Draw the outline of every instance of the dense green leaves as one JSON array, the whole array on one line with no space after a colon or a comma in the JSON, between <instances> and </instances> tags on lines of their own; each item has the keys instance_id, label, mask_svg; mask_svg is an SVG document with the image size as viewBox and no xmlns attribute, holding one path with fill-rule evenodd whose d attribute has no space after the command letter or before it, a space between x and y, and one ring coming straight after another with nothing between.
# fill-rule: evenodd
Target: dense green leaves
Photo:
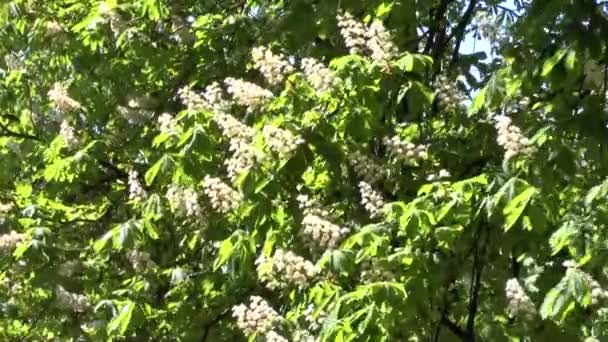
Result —
<instances>
[{"instance_id":1,"label":"dense green leaves","mask_svg":"<svg viewBox=\"0 0 608 342\"><path fill-rule=\"evenodd\" d=\"M0 105L0 297L0 341L472 341L608 340L606 230L608 223L607 74L608 7L599 1L410 1L168 1L164 0L50 1L17 0L0 4Z\"/></svg>"}]
</instances>

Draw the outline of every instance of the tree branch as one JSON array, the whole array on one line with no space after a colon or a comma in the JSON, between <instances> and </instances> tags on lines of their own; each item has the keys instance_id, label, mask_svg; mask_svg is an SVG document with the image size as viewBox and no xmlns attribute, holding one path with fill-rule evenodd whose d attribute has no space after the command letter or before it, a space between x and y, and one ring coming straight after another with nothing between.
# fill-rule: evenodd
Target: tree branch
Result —
<instances>
[{"instance_id":1,"label":"tree branch","mask_svg":"<svg viewBox=\"0 0 608 342\"><path fill-rule=\"evenodd\" d=\"M484 265L482 262L482 256L485 252L489 233L483 234L485 230L486 226L479 228L476 234L475 243L475 252L473 258L473 267L471 277L471 284L469 300L468 315L466 328L466 332L469 337L466 341L474 341L475 339L474 329L475 319L478 309L478 305L481 282L481 278Z\"/></svg>"},{"instance_id":2,"label":"tree branch","mask_svg":"<svg viewBox=\"0 0 608 342\"><path fill-rule=\"evenodd\" d=\"M444 325L455 335L464 341L471 341L470 337L466 331L461 328L455 323L453 322L448 318L446 312L442 313L441 322Z\"/></svg>"},{"instance_id":3,"label":"tree branch","mask_svg":"<svg viewBox=\"0 0 608 342\"><path fill-rule=\"evenodd\" d=\"M433 48L437 46L435 37L440 28L440 24L443 19L447 10L448 5L455 0L442 0L434 10L434 17L432 20L433 24L428 31L429 35L423 54L428 54Z\"/></svg>"},{"instance_id":4,"label":"tree branch","mask_svg":"<svg viewBox=\"0 0 608 342\"><path fill-rule=\"evenodd\" d=\"M0 124L0 136L10 137L14 137L18 138L27 139L38 141L42 141L43 140L38 137L33 135L22 133L12 131L5 125L1 123Z\"/></svg>"},{"instance_id":5,"label":"tree branch","mask_svg":"<svg viewBox=\"0 0 608 342\"><path fill-rule=\"evenodd\" d=\"M450 64L450 68L456 63L459 57L459 50L465 34L466 28L470 22L472 17L474 13L479 0L470 0L468 6L459 22L448 38L446 43L450 41L454 37L456 37L456 43L452 55Z\"/></svg>"}]
</instances>

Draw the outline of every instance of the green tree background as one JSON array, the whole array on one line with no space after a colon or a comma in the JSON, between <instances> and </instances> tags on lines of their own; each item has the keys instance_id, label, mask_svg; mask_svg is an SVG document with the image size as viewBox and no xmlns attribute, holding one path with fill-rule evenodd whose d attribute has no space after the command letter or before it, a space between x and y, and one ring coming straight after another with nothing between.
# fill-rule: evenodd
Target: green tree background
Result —
<instances>
[{"instance_id":1,"label":"green tree background","mask_svg":"<svg viewBox=\"0 0 608 342\"><path fill-rule=\"evenodd\" d=\"M15 0L0 4L0 187L0 341L608 341L607 237L608 207L608 2L591 0L390 0L175 1L159 0ZM473 36L490 47L470 54L462 45Z\"/></svg>"}]
</instances>

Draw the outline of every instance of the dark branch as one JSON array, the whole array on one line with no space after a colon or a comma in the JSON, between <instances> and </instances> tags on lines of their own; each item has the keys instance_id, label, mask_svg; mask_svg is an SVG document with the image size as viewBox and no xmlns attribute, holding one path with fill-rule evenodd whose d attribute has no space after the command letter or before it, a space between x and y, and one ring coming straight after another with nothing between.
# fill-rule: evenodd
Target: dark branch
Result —
<instances>
[{"instance_id":1,"label":"dark branch","mask_svg":"<svg viewBox=\"0 0 608 342\"><path fill-rule=\"evenodd\" d=\"M478 253L476 253L474 260L474 266L472 290L470 295L469 306L469 310L466 330L468 334L471 338L470 341L474 341L474 327L475 319L478 307L479 292L481 283L481 275L483 266L480 262Z\"/></svg>"},{"instance_id":2,"label":"dark branch","mask_svg":"<svg viewBox=\"0 0 608 342\"><path fill-rule=\"evenodd\" d=\"M441 319L441 323L447 327L451 332L462 340L465 341L469 341L471 340L469 334L461 328L455 323L450 320L445 313L443 313Z\"/></svg>"},{"instance_id":3,"label":"dark branch","mask_svg":"<svg viewBox=\"0 0 608 342\"><path fill-rule=\"evenodd\" d=\"M476 234L473 260L473 267L471 277L471 283L466 331L469 338L467 341L474 341L475 339L474 329L475 319L478 309L479 296L481 285L481 278L484 265L482 261L483 254L485 254L489 234L486 226L479 228Z\"/></svg>"},{"instance_id":4,"label":"dark branch","mask_svg":"<svg viewBox=\"0 0 608 342\"><path fill-rule=\"evenodd\" d=\"M38 137L33 135L22 133L12 131L5 125L1 123L0 124L0 136L13 137L38 141L42 141L43 140Z\"/></svg>"},{"instance_id":5,"label":"dark branch","mask_svg":"<svg viewBox=\"0 0 608 342\"><path fill-rule=\"evenodd\" d=\"M440 28L441 24L444 20L445 14L447 10L448 4L454 0L442 0L438 5L433 11L434 17L432 21L433 25L431 27L428 32L429 36L424 50L424 54L427 54L433 50L433 48L437 46L435 37Z\"/></svg>"},{"instance_id":6,"label":"dark branch","mask_svg":"<svg viewBox=\"0 0 608 342\"><path fill-rule=\"evenodd\" d=\"M461 19L456 27L448 38L446 43L450 41L454 36L456 39L456 41L453 53L452 54L450 66L451 67L456 63L459 57L459 52L461 44L464 38L466 32L466 28L470 22L472 17L475 12L475 9L478 3L478 0L471 0Z\"/></svg>"}]
</instances>

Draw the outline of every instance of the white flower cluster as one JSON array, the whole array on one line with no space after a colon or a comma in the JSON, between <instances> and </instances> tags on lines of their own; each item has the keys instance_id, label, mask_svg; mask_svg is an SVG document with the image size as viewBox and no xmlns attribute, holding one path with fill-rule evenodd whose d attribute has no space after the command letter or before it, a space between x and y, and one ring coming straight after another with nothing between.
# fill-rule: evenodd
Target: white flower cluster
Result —
<instances>
[{"instance_id":1,"label":"white flower cluster","mask_svg":"<svg viewBox=\"0 0 608 342\"><path fill-rule=\"evenodd\" d=\"M66 88L60 83L56 82L53 86L48 92L47 95L49 99L60 111L65 112L80 109L82 105L77 101L70 97L68 93Z\"/></svg>"},{"instance_id":2,"label":"white flower cluster","mask_svg":"<svg viewBox=\"0 0 608 342\"><path fill-rule=\"evenodd\" d=\"M310 280L318 274L319 270L311 262L296 254L290 251L285 251L281 249L277 249L272 258L268 259L262 256L256 260L258 276L262 282L266 284L266 287L272 290L277 289L284 289L293 286L300 288L306 287Z\"/></svg>"},{"instance_id":3,"label":"white flower cluster","mask_svg":"<svg viewBox=\"0 0 608 342\"><path fill-rule=\"evenodd\" d=\"M376 21L371 24L367 33L367 46L370 51L372 60L382 64L386 69L389 65L389 63L398 53L397 47L393 43L389 34L386 30L383 24L379 21Z\"/></svg>"},{"instance_id":4,"label":"white flower cluster","mask_svg":"<svg viewBox=\"0 0 608 342\"><path fill-rule=\"evenodd\" d=\"M241 195L225 183L220 179L206 175L203 181L203 186L205 194L209 197L213 209L218 211L221 213L226 213L237 208L241 200Z\"/></svg>"},{"instance_id":5,"label":"white flower cluster","mask_svg":"<svg viewBox=\"0 0 608 342\"><path fill-rule=\"evenodd\" d=\"M529 320L533 318L536 313L536 309L532 301L525 291L516 278L512 278L507 281L505 289L506 293L506 297L508 301L508 312L511 317L517 317L521 318L525 320Z\"/></svg>"},{"instance_id":6,"label":"white flower cluster","mask_svg":"<svg viewBox=\"0 0 608 342\"><path fill-rule=\"evenodd\" d=\"M410 142L406 142L402 140L399 136L394 136L390 138L388 137L383 137L383 142L387 147L390 153L399 161L410 163L419 160L424 159L427 155L426 150L427 146L422 144L420 145L416 145Z\"/></svg>"},{"instance_id":7,"label":"white flower cluster","mask_svg":"<svg viewBox=\"0 0 608 342\"><path fill-rule=\"evenodd\" d=\"M435 82L435 93L439 106L444 110L448 112L456 112L462 110L466 101L466 96L456 85L456 81L450 81L445 75L440 75Z\"/></svg>"},{"instance_id":8,"label":"white flower cluster","mask_svg":"<svg viewBox=\"0 0 608 342\"><path fill-rule=\"evenodd\" d=\"M0 201L0 214L6 214L13 210L15 206L14 205L13 203L1 203Z\"/></svg>"},{"instance_id":9,"label":"white flower cluster","mask_svg":"<svg viewBox=\"0 0 608 342\"><path fill-rule=\"evenodd\" d=\"M228 93L232 95L235 101L240 105L246 107L249 111L253 111L259 108L273 98L273 94L269 91L253 83L239 79L231 78L226 78L224 82L226 83Z\"/></svg>"},{"instance_id":10,"label":"white flower cluster","mask_svg":"<svg viewBox=\"0 0 608 342\"><path fill-rule=\"evenodd\" d=\"M0 235L0 251L8 251L14 248L20 243L24 241L26 239L27 235L23 233L18 233L14 231L11 231L8 233Z\"/></svg>"},{"instance_id":11,"label":"white flower cluster","mask_svg":"<svg viewBox=\"0 0 608 342\"><path fill-rule=\"evenodd\" d=\"M127 254L127 258L136 272L141 272L153 267L155 264L153 260L151 260L150 254L146 252L134 250Z\"/></svg>"},{"instance_id":12,"label":"white flower cluster","mask_svg":"<svg viewBox=\"0 0 608 342\"><path fill-rule=\"evenodd\" d=\"M72 148L77 146L80 144L80 140L77 135L74 128L71 126L67 120L63 120L60 126L60 130L59 133L63 140L65 146L69 148Z\"/></svg>"},{"instance_id":13,"label":"white flower cluster","mask_svg":"<svg viewBox=\"0 0 608 342\"><path fill-rule=\"evenodd\" d=\"M302 194L297 196L296 200L298 201L298 206L302 211L304 215L313 215L321 217L329 217L330 213L326 210L320 207L317 202L312 199L307 195Z\"/></svg>"},{"instance_id":14,"label":"white flower cluster","mask_svg":"<svg viewBox=\"0 0 608 342\"><path fill-rule=\"evenodd\" d=\"M129 200L143 199L147 196L146 192L138 178L138 173L132 169L128 174L129 196Z\"/></svg>"},{"instance_id":15,"label":"white flower cluster","mask_svg":"<svg viewBox=\"0 0 608 342\"><path fill-rule=\"evenodd\" d=\"M286 338L280 335L276 332L274 330L270 330L265 336L265 341L268 342L290 342Z\"/></svg>"},{"instance_id":16,"label":"white flower cluster","mask_svg":"<svg viewBox=\"0 0 608 342\"><path fill-rule=\"evenodd\" d=\"M288 75L294 72L294 68L288 62L283 54L274 54L271 49L263 46L259 46L252 49L252 56L255 67L259 70L269 84L274 85L278 85L283 82Z\"/></svg>"},{"instance_id":17,"label":"white flower cluster","mask_svg":"<svg viewBox=\"0 0 608 342\"><path fill-rule=\"evenodd\" d=\"M318 216L309 214L304 216L302 223L304 237L308 240L308 244L315 248L328 249L335 249L349 231L347 228L343 228L330 222L327 220Z\"/></svg>"},{"instance_id":18,"label":"white flower cluster","mask_svg":"<svg viewBox=\"0 0 608 342\"><path fill-rule=\"evenodd\" d=\"M389 270L382 269L379 265L369 261L362 264L361 279L363 283L386 282L390 282L395 281L395 274Z\"/></svg>"},{"instance_id":19,"label":"white flower cluster","mask_svg":"<svg viewBox=\"0 0 608 342\"><path fill-rule=\"evenodd\" d=\"M257 333L266 334L273 330L282 321L282 317L269 305L269 303L259 296L251 296L247 305L241 304L232 308L233 316L237 321L238 328L247 336Z\"/></svg>"},{"instance_id":20,"label":"white flower cluster","mask_svg":"<svg viewBox=\"0 0 608 342\"><path fill-rule=\"evenodd\" d=\"M241 173L249 169L261 161L263 157L252 145L242 142L235 141L230 143L229 151L233 153L231 157L225 160L224 164L226 165L228 176L232 181L235 181Z\"/></svg>"},{"instance_id":21,"label":"white flower cluster","mask_svg":"<svg viewBox=\"0 0 608 342\"><path fill-rule=\"evenodd\" d=\"M323 326L324 322L327 317L327 313L323 311L318 313L317 317L313 317L314 315L315 307L313 304L309 304L303 314L303 317L309 331L317 331Z\"/></svg>"},{"instance_id":22,"label":"white flower cluster","mask_svg":"<svg viewBox=\"0 0 608 342\"><path fill-rule=\"evenodd\" d=\"M53 36L58 34L62 32L64 30L63 29L60 23L56 21L50 20L52 21L47 21L45 24L46 34L50 36Z\"/></svg>"},{"instance_id":23,"label":"white flower cluster","mask_svg":"<svg viewBox=\"0 0 608 342\"><path fill-rule=\"evenodd\" d=\"M177 91L177 96L184 105L190 110L199 110L205 108L206 104L201 95L192 90L191 86L184 86Z\"/></svg>"},{"instance_id":24,"label":"white flower cluster","mask_svg":"<svg viewBox=\"0 0 608 342\"><path fill-rule=\"evenodd\" d=\"M167 113L164 113L159 116L157 120L160 131L165 133L172 134L176 132L177 128L176 120L175 119L171 114Z\"/></svg>"},{"instance_id":25,"label":"white flower cluster","mask_svg":"<svg viewBox=\"0 0 608 342\"><path fill-rule=\"evenodd\" d=\"M191 218L196 217L200 217L202 214L202 209L199 203L198 195L194 189L190 188L185 188L178 185L173 184L169 186L169 187L166 193L166 197L169 201L172 209L176 211L181 215Z\"/></svg>"},{"instance_id":26,"label":"white flower cluster","mask_svg":"<svg viewBox=\"0 0 608 342\"><path fill-rule=\"evenodd\" d=\"M505 151L504 159L508 160L517 155L528 152L529 150L530 141L522 134L520 129L512 123L512 120L507 116L501 115L495 118L496 122L495 125L498 135L497 142Z\"/></svg>"},{"instance_id":27,"label":"white flower cluster","mask_svg":"<svg viewBox=\"0 0 608 342\"><path fill-rule=\"evenodd\" d=\"M61 285L57 285L55 291L55 298L59 307L65 310L70 310L76 312L84 312L88 310L91 306L89 301L87 297L83 295L75 293L70 292L66 290Z\"/></svg>"},{"instance_id":28,"label":"white flower cluster","mask_svg":"<svg viewBox=\"0 0 608 342\"><path fill-rule=\"evenodd\" d=\"M372 60L382 64L386 69L390 60L392 60L398 52L396 47L392 41L390 36L383 24L379 21L375 21L367 28L361 23L355 20L351 13L345 12L337 15L338 25L341 35L345 41L345 45L349 48L351 54L360 54L364 52L369 52Z\"/></svg>"},{"instance_id":29,"label":"white flower cluster","mask_svg":"<svg viewBox=\"0 0 608 342\"><path fill-rule=\"evenodd\" d=\"M354 19L354 17L348 12L344 12L337 15L338 26L340 29L340 33L345 41L345 45L349 48L351 54L360 54L364 52L366 48L367 30L363 24Z\"/></svg>"},{"instance_id":30,"label":"white flower cluster","mask_svg":"<svg viewBox=\"0 0 608 342\"><path fill-rule=\"evenodd\" d=\"M183 104L190 110L197 110L206 109L214 111L217 113L224 111L229 105L228 101L223 98L223 90L218 82L213 82L206 87L202 94L199 94L192 90L191 86L186 86L178 90L178 96Z\"/></svg>"},{"instance_id":31,"label":"white flower cluster","mask_svg":"<svg viewBox=\"0 0 608 342\"><path fill-rule=\"evenodd\" d=\"M426 179L431 182L436 181L447 178L451 177L451 176L450 172L444 169L442 169L436 174L429 174Z\"/></svg>"},{"instance_id":32,"label":"white flower cluster","mask_svg":"<svg viewBox=\"0 0 608 342\"><path fill-rule=\"evenodd\" d=\"M597 281L589 276L591 292L591 304L593 305L597 305L602 303L606 303L608 300L608 291L604 290Z\"/></svg>"},{"instance_id":33,"label":"white flower cluster","mask_svg":"<svg viewBox=\"0 0 608 342\"><path fill-rule=\"evenodd\" d=\"M253 138L254 130L248 126L242 123L231 115L222 113L217 113L214 119L222 131L222 133L229 141L229 151L234 154L224 162L227 168L229 178L234 181L242 172L260 162L263 156L251 145Z\"/></svg>"},{"instance_id":34,"label":"white flower cluster","mask_svg":"<svg viewBox=\"0 0 608 342\"><path fill-rule=\"evenodd\" d=\"M214 82L206 86L202 95L203 102L205 107L216 112L220 112L225 110L229 105L228 101L223 98L223 91L219 83L220 82Z\"/></svg>"},{"instance_id":35,"label":"white flower cluster","mask_svg":"<svg viewBox=\"0 0 608 342\"><path fill-rule=\"evenodd\" d=\"M317 90L317 93L321 93L326 91L330 89L336 85L337 81L332 72L332 71L320 62L313 58L304 58L301 62L301 66L305 77L308 82Z\"/></svg>"},{"instance_id":36,"label":"white flower cluster","mask_svg":"<svg viewBox=\"0 0 608 342\"><path fill-rule=\"evenodd\" d=\"M373 184L379 181L383 178L385 172L381 165L377 163L369 157L363 154L358 151L355 151L349 155L349 159L353 167L354 171L357 175L368 183Z\"/></svg>"},{"instance_id":37,"label":"white flower cluster","mask_svg":"<svg viewBox=\"0 0 608 342\"><path fill-rule=\"evenodd\" d=\"M374 190L370 184L366 182L362 181L358 185L361 196L361 203L366 210L370 213L371 218L377 218L382 215L382 210L385 204L383 199L380 193Z\"/></svg>"},{"instance_id":38,"label":"white flower cluster","mask_svg":"<svg viewBox=\"0 0 608 342\"><path fill-rule=\"evenodd\" d=\"M237 140L241 141L250 142L254 134L254 130L231 115L222 113L219 113L214 116L214 121L217 123L221 130L223 135L230 140Z\"/></svg>"},{"instance_id":39,"label":"white flower cluster","mask_svg":"<svg viewBox=\"0 0 608 342\"><path fill-rule=\"evenodd\" d=\"M280 155L287 155L291 153L296 150L298 146L304 143L304 140L299 136L292 133L288 130L281 129L272 125L265 125L262 130L263 135L266 143L270 150Z\"/></svg>"}]
</instances>

